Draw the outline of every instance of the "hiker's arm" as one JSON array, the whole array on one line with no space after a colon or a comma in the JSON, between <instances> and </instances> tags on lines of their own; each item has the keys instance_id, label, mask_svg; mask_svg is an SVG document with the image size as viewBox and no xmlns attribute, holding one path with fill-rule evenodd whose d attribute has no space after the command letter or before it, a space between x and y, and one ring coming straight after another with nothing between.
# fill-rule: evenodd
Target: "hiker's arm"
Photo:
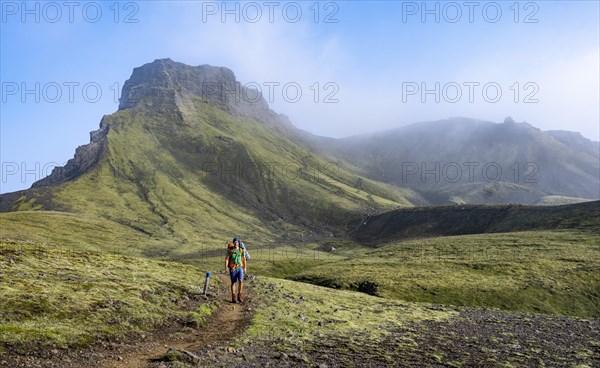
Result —
<instances>
[{"instance_id":1,"label":"hiker's arm","mask_svg":"<svg viewBox=\"0 0 600 368\"><path fill-rule=\"evenodd\" d=\"M247 269L246 264L247 266L246 260L244 256L240 257L242 258L242 264L244 272L244 273L248 272L246 271Z\"/></svg>"},{"instance_id":2,"label":"hiker's arm","mask_svg":"<svg viewBox=\"0 0 600 368\"><path fill-rule=\"evenodd\" d=\"M230 256L228 255L225 260L225 266L227 272L228 270L229 260Z\"/></svg>"}]
</instances>

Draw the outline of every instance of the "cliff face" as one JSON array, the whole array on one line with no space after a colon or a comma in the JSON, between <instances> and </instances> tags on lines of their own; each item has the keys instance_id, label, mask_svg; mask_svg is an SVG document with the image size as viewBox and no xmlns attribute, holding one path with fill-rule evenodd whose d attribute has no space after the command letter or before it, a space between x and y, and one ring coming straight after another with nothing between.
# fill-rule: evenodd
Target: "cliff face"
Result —
<instances>
[{"instance_id":1,"label":"cliff face","mask_svg":"<svg viewBox=\"0 0 600 368\"><path fill-rule=\"evenodd\" d=\"M172 61L171 59L160 59L134 69L131 77L125 83L122 91L119 110L134 108L138 102L147 97L158 97L164 100L180 101L192 96L201 97L205 102L213 104L234 115L251 117L265 123L277 120L280 115L270 110L267 102L257 91L246 87L241 84L230 69L223 67L216 67L208 65L192 66Z\"/></svg>"},{"instance_id":2,"label":"cliff face","mask_svg":"<svg viewBox=\"0 0 600 368\"><path fill-rule=\"evenodd\" d=\"M70 159L65 166L59 167L55 167L50 175L34 183L31 188L39 188L53 185L68 181L78 177L96 164L100 159L106 147L106 139L109 129L109 123L103 118L99 129L90 133L90 143L85 145L79 146L76 150L74 158Z\"/></svg>"}]
</instances>

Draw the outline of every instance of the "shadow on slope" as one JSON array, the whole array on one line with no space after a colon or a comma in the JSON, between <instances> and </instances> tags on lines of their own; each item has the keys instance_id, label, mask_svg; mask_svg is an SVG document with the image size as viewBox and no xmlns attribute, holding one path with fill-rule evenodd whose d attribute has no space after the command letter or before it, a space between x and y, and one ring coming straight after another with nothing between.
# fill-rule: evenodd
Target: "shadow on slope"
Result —
<instances>
[{"instance_id":1,"label":"shadow on slope","mask_svg":"<svg viewBox=\"0 0 600 368\"><path fill-rule=\"evenodd\" d=\"M364 219L355 222L349 237L363 245L378 246L384 243L406 239L441 236L537 230L566 229L578 229L595 232L600 232L600 201L595 201L570 205L558 206L491 205L463 205L398 209Z\"/></svg>"}]
</instances>

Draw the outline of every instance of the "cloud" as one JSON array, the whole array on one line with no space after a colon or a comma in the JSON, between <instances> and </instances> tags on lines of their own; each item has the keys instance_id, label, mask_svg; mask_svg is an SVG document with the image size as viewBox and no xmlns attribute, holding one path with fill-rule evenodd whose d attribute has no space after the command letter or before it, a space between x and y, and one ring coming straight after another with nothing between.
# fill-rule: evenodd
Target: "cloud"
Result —
<instances>
[{"instance_id":1,"label":"cloud","mask_svg":"<svg viewBox=\"0 0 600 368\"><path fill-rule=\"evenodd\" d=\"M384 29L371 30L364 37L378 42L357 45L342 24L327 26L313 23L305 6L305 17L297 23L287 22L276 11L273 23L264 15L258 22L236 21L232 15L223 23L220 14L203 19L202 5L195 3L187 3L170 16L177 21L164 28L163 44L173 59L195 65L207 63L231 68L242 83L260 87L274 110L288 114L297 126L315 133L330 136L343 136L390 128L417 121L442 119L451 116L466 116L499 122L509 115L544 129L571 129L583 132L588 137L598 139L598 49L581 48L589 43L580 37L577 45L564 41L549 40L544 31L549 25L539 24L534 26L506 24L501 29L485 23L481 28L466 23L462 28L417 24L415 29L396 29L401 42ZM407 37L406 32L420 30L413 38Z\"/></svg>"},{"instance_id":2,"label":"cloud","mask_svg":"<svg viewBox=\"0 0 600 368\"><path fill-rule=\"evenodd\" d=\"M340 37L333 33L323 34L307 20L296 23L282 21L270 23L266 17L255 23L243 22L229 22L223 23L217 18L205 23L198 23L198 12L190 12L195 15L184 16L172 32L178 36L173 38L173 50L179 60L187 63L196 64L210 63L231 68L240 82L253 87L259 87L273 109L286 114L300 127L312 131L331 118L329 111L343 92L341 68L349 57ZM324 130L320 133L332 132Z\"/></svg>"},{"instance_id":3,"label":"cloud","mask_svg":"<svg viewBox=\"0 0 600 368\"><path fill-rule=\"evenodd\" d=\"M545 120L544 124L550 129L567 129L581 132L586 136L596 140L600 140L600 48L586 50L574 55L570 55L551 63L540 69L536 77L540 82L540 104L538 114Z\"/></svg>"}]
</instances>

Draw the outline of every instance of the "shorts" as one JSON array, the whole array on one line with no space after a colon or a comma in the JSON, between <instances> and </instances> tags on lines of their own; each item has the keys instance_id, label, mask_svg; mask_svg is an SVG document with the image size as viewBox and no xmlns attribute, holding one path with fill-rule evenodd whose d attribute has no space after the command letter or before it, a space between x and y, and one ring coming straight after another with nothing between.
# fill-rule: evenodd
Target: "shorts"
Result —
<instances>
[{"instance_id":1,"label":"shorts","mask_svg":"<svg viewBox=\"0 0 600 368\"><path fill-rule=\"evenodd\" d=\"M231 283L233 284L237 282L238 280L243 282L244 276L243 268L241 267L238 268L232 271L230 271L230 275Z\"/></svg>"}]
</instances>

